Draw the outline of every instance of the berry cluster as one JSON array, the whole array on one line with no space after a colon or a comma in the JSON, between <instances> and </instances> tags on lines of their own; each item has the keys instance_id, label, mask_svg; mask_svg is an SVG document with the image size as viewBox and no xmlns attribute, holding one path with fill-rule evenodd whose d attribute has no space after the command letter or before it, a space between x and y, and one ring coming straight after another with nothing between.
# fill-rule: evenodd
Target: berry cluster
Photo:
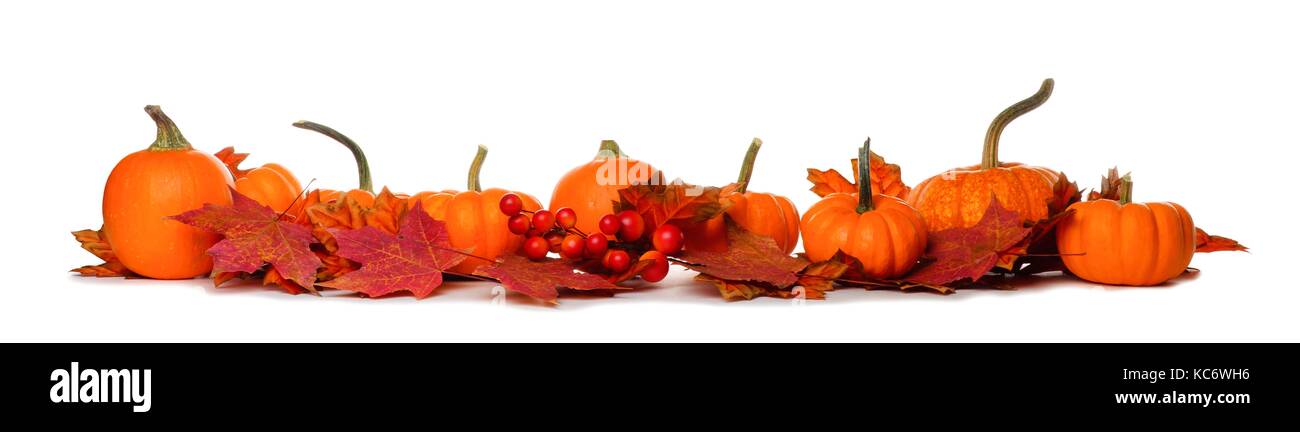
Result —
<instances>
[{"instance_id":1,"label":"berry cluster","mask_svg":"<svg viewBox=\"0 0 1300 432\"><path fill-rule=\"evenodd\" d=\"M523 202L518 195L510 193L502 196L499 205L501 212L509 217L507 225L511 232L526 237L522 250L523 255L532 260L543 260L550 253L556 253L566 259L585 262L613 274L627 272L633 264L632 254L639 254L639 261L653 260L651 264L640 272L639 277L650 282L658 282L665 277L669 269L668 256L679 252L684 244L684 234L679 227L669 224L660 225L646 238L647 225L639 213L629 210L603 216L598 223L599 232L585 233L576 228L577 212L567 207L553 211L541 210L530 212L522 208Z\"/></svg>"}]
</instances>

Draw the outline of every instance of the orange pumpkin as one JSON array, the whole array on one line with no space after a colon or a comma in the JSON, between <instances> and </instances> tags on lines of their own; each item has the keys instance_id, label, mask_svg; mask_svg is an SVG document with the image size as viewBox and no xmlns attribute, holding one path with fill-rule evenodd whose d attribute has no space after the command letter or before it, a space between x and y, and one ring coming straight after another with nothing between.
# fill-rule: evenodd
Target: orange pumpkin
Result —
<instances>
[{"instance_id":1,"label":"orange pumpkin","mask_svg":"<svg viewBox=\"0 0 1300 432\"><path fill-rule=\"evenodd\" d=\"M1041 220L1049 215L1049 203L1060 174L1054 170L1015 163L1003 163L998 161L998 145L1002 131L1014 119L1040 106L1049 98L1055 82L1050 78L1045 80L1036 94L1005 109L993 121L986 134L981 165L951 170L923 181L910 192L907 201L923 215L930 229L937 231L952 228L973 226L979 222L991 201L990 195L994 196L1003 207L1016 212L1029 222Z\"/></svg>"},{"instance_id":2,"label":"orange pumpkin","mask_svg":"<svg viewBox=\"0 0 1300 432\"><path fill-rule=\"evenodd\" d=\"M376 197L373 188L370 169L367 159L360 146L353 140L331 128L320 124L308 121L299 121L292 124L296 127L320 133L331 138L345 146L353 155L358 169L359 183L359 188L346 191L341 191L325 189L320 189L320 202L328 202L341 199L345 195L363 206L372 206Z\"/></svg>"},{"instance_id":3,"label":"orange pumpkin","mask_svg":"<svg viewBox=\"0 0 1300 432\"><path fill-rule=\"evenodd\" d=\"M841 251L859 261L865 276L877 279L893 279L908 273L925 251L927 238L926 227L921 215L902 200L891 196L871 193L869 177L870 173L869 164L859 164L859 191L855 193L834 193L826 196L807 210L800 222L804 247L808 259L814 262L829 260ZM870 139L860 150L860 160L868 162Z\"/></svg>"},{"instance_id":4,"label":"orange pumpkin","mask_svg":"<svg viewBox=\"0 0 1300 432\"><path fill-rule=\"evenodd\" d=\"M1066 266L1072 273L1085 280L1104 284L1142 286L1157 285L1182 274L1189 264L1195 251L1196 235L1194 224L1190 215L1182 206L1170 202L1132 203L1132 179L1126 175L1122 180L1119 200L1104 199L1075 203L1069 207L1074 211L1062 219L1056 229L1057 245Z\"/></svg>"},{"instance_id":5,"label":"orange pumpkin","mask_svg":"<svg viewBox=\"0 0 1300 432\"><path fill-rule=\"evenodd\" d=\"M619 191L633 184L666 184L662 173L647 163L626 157L614 140L604 140L594 160L570 170L562 177L553 189L549 209L572 208L577 214L576 227L584 233L598 233L598 222L603 216L614 213L614 203L620 199Z\"/></svg>"},{"instance_id":6,"label":"orange pumpkin","mask_svg":"<svg viewBox=\"0 0 1300 432\"><path fill-rule=\"evenodd\" d=\"M248 171L244 177L235 180L235 187L238 192L264 205L271 207L274 211L296 213L296 209L301 207L303 202L299 197L302 193L302 187L297 179L287 168L275 163L268 163Z\"/></svg>"},{"instance_id":7,"label":"orange pumpkin","mask_svg":"<svg viewBox=\"0 0 1300 432\"><path fill-rule=\"evenodd\" d=\"M498 188L481 189L479 174L487 153L487 148L480 145L469 171L467 190L463 192L449 191L417 193L407 201L410 209L419 204L432 218L446 223L451 244L457 249L470 249L472 256L448 271L471 275L476 268L491 263L481 258L494 259L506 253L518 251L525 238L510 232L506 224L508 217L499 208L500 197L513 192ZM522 199L524 211L535 211L540 209L540 202L526 193L514 192Z\"/></svg>"},{"instance_id":8,"label":"orange pumpkin","mask_svg":"<svg viewBox=\"0 0 1300 432\"><path fill-rule=\"evenodd\" d=\"M227 168L214 155L195 150L158 106L150 105L144 109L153 118L158 128L156 140L149 148L131 154L122 159L112 171L105 185L103 201L104 233L108 242L124 266L135 273L154 279L184 279L207 274L212 270L212 260L205 252L221 238L216 234L180 223L168 217L202 207L205 203L231 205L233 180Z\"/></svg>"},{"instance_id":9,"label":"orange pumpkin","mask_svg":"<svg viewBox=\"0 0 1300 432\"><path fill-rule=\"evenodd\" d=\"M747 152L737 181L740 185L739 189L723 198L732 201L726 212L738 225L750 232L772 238L783 251L788 254L794 250L800 238L799 223L800 217L796 207L788 198L776 194L746 191L752 178L753 166L763 141L758 138L754 138ZM726 232L725 219L721 216L685 228L686 250L707 250L718 251L726 248Z\"/></svg>"}]
</instances>

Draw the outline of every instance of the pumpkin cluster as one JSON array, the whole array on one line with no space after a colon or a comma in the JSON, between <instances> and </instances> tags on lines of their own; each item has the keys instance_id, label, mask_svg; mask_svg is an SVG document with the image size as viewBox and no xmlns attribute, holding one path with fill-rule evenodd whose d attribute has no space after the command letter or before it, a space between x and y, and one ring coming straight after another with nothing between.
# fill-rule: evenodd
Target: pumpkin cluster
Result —
<instances>
[{"instance_id":1,"label":"pumpkin cluster","mask_svg":"<svg viewBox=\"0 0 1300 432\"><path fill-rule=\"evenodd\" d=\"M832 170L807 170L820 199L802 214L789 197L751 190L762 140L754 138L745 153L736 182L724 187L698 187L703 193L687 195L682 191L695 187L673 180L649 163L628 157L614 140L602 141L594 158L571 169L556 182L547 207L527 192L482 187L479 177L489 150L480 145L470 164L464 190L434 189L407 194L375 189L368 160L359 143L330 127L306 120L292 126L322 134L349 150L357 167L358 185L351 189L305 189L293 171L275 162L244 170L237 166L247 155L228 148L214 155L196 149L158 105L144 107L158 130L152 145L126 156L111 170L103 190L103 230L75 232L85 248L113 265L80 272L97 275L135 275L156 279L184 279L210 275L219 283L239 275L214 270L212 250L223 236L179 221L176 215L214 206L240 206L252 202L282 222L308 229L315 240L299 252L320 266L316 274L286 276L271 266L260 271L264 281L298 293L361 268L338 242L338 231L370 229L398 236L409 214L445 225L446 252L460 256L441 271L466 277L503 279L500 266L517 256L564 272L600 276L583 284L593 289L635 278L654 283L666 277L670 262L701 272L701 277L743 297L797 283L829 287L833 283L899 287L926 286L942 288L959 281L975 282L990 272L1021 273L1029 268L1057 270L1100 284L1145 286L1163 283L1185 272L1195 251L1246 250L1231 240L1204 234L1181 205L1166 202L1132 203L1132 177L1117 178L1086 202L1064 174L1054 169L999 160L1002 131L1014 120L1042 106L1052 95L1055 81L1046 78L1036 93L996 114L986 131L980 164L947 170L907 188L899 169L871 151L871 139L857 149L852 182ZM733 271L730 279L709 272L707 263L737 263L738 257L757 258L786 270L748 278ZM729 256L738 238L746 249ZM346 241L360 241L361 234L347 233ZM802 254L791 258L802 240Z\"/></svg>"}]
</instances>

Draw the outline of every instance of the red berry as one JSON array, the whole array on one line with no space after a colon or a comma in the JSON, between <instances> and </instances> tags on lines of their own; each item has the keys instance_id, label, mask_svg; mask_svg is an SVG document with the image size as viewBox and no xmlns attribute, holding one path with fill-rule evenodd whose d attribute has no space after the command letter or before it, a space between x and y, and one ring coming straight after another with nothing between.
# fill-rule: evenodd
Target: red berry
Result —
<instances>
[{"instance_id":1,"label":"red berry","mask_svg":"<svg viewBox=\"0 0 1300 432\"><path fill-rule=\"evenodd\" d=\"M513 216L518 214L522 211L523 203L521 198L517 195L513 193L507 193L502 196L499 202L500 211L507 216Z\"/></svg>"},{"instance_id":2,"label":"red berry","mask_svg":"<svg viewBox=\"0 0 1300 432\"><path fill-rule=\"evenodd\" d=\"M565 207L555 211L555 219L557 224L562 228L567 230L572 228L576 225L577 219L576 212L571 208Z\"/></svg>"},{"instance_id":3,"label":"red berry","mask_svg":"<svg viewBox=\"0 0 1300 432\"><path fill-rule=\"evenodd\" d=\"M645 233L645 223L641 215L634 211L630 210L625 210L616 215L620 224L619 235L622 240L630 242L639 240Z\"/></svg>"},{"instance_id":4,"label":"red berry","mask_svg":"<svg viewBox=\"0 0 1300 432\"><path fill-rule=\"evenodd\" d=\"M561 244L561 253L564 257L575 260L580 259L584 256L586 241L581 236L574 234L566 235Z\"/></svg>"},{"instance_id":5,"label":"red berry","mask_svg":"<svg viewBox=\"0 0 1300 432\"><path fill-rule=\"evenodd\" d=\"M544 210L541 210L534 212L532 220L534 228L545 231L554 227L555 221L555 216L550 211Z\"/></svg>"},{"instance_id":6,"label":"red berry","mask_svg":"<svg viewBox=\"0 0 1300 432\"><path fill-rule=\"evenodd\" d=\"M543 237L548 243L549 251L552 252L558 253L561 251L562 243L564 238L564 234L559 232L547 232Z\"/></svg>"},{"instance_id":7,"label":"red berry","mask_svg":"<svg viewBox=\"0 0 1300 432\"><path fill-rule=\"evenodd\" d=\"M542 237L530 237L524 242L523 249L524 255L531 260L540 260L544 259L549 251L549 243Z\"/></svg>"},{"instance_id":8,"label":"red berry","mask_svg":"<svg viewBox=\"0 0 1300 432\"><path fill-rule=\"evenodd\" d=\"M653 259L654 261L650 266L645 268L640 274L641 279L650 282L657 282L662 280L667 274L669 270L669 263L666 257L663 253L656 251L648 251L641 256L639 260L644 260Z\"/></svg>"},{"instance_id":9,"label":"red berry","mask_svg":"<svg viewBox=\"0 0 1300 432\"><path fill-rule=\"evenodd\" d=\"M626 251L619 249L611 249L604 255L603 264L605 268L615 273L623 272L628 269L631 264L631 260L630 256Z\"/></svg>"},{"instance_id":10,"label":"red berry","mask_svg":"<svg viewBox=\"0 0 1300 432\"><path fill-rule=\"evenodd\" d=\"M621 225L617 216L610 214L612 215L606 215L600 219L598 225L601 232L608 236L614 236L619 232Z\"/></svg>"},{"instance_id":11,"label":"red berry","mask_svg":"<svg viewBox=\"0 0 1300 432\"><path fill-rule=\"evenodd\" d=\"M652 235L652 242L655 250L665 255L671 255L676 253L681 250L684 242L684 236L682 230L677 226L670 224L664 224L657 228Z\"/></svg>"},{"instance_id":12,"label":"red berry","mask_svg":"<svg viewBox=\"0 0 1300 432\"><path fill-rule=\"evenodd\" d=\"M531 227L531 218L523 214L516 214L508 219L507 224L510 231L515 234L522 235L528 233Z\"/></svg>"},{"instance_id":13,"label":"red berry","mask_svg":"<svg viewBox=\"0 0 1300 432\"><path fill-rule=\"evenodd\" d=\"M592 233L585 240L585 250L587 258L598 258L603 256L608 248L608 241L606 236L601 233Z\"/></svg>"}]
</instances>

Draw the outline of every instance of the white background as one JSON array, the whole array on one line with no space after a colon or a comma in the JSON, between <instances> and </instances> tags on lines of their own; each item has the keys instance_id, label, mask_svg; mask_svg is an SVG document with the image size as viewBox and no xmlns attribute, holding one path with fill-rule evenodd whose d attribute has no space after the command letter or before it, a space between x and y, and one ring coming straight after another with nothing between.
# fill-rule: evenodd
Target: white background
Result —
<instances>
[{"instance_id":1,"label":"white background","mask_svg":"<svg viewBox=\"0 0 1300 432\"><path fill-rule=\"evenodd\" d=\"M0 7L0 137L6 145L2 183L8 187L1 222L0 339L13 341L762 340L1017 341L1297 341L1295 191L1292 174L1300 117L1299 13L1288 2L605 2L225 2L24 2ZM349 188L357 181L348 152L321 136L289 126L303 118L333 126L361 142L373 164L375 183L408 192L462 187L476 143L490 146L483 184L527 191L546 201L560 174L593 156L600 139L616 138L627 152L687 181L712 185L733 181L748 140L757 135L766 141L751 189L789 195L802 210L816 201L804 178L807 167L846 169L857 145L871 135L874 149L902 168L908 185L955 166L977 164L986 123L1002 108L1033 93L1046 76L1057 79L1056 92L1045 106L1013 123L1004 134L1002 158L1060 169L1088 188L1113 164L1134 172L1137 199L1178 201L1192 212L1197 225L1251 245L1253 253L1199 254L1191 264L1204 272L1158 288L1108 288L1056 277L1013 291L965 291L949 296L846 289L800 307L775 298L730 304L681 269L655 287L604 299L563 297L560 307L544 307L515 294L496 306L488 283L454 283L430 299L293 296L257 287L214 289L208 280L162 282L82 279L66 271L98 260L78 248L69 231L99 227L102 184L118 159L151 143L155 128L141 107L161 104L197 147L212 152L229 145L253 154L250 163L281 162L320 187Z\"/></svg>"}]
</instances>

